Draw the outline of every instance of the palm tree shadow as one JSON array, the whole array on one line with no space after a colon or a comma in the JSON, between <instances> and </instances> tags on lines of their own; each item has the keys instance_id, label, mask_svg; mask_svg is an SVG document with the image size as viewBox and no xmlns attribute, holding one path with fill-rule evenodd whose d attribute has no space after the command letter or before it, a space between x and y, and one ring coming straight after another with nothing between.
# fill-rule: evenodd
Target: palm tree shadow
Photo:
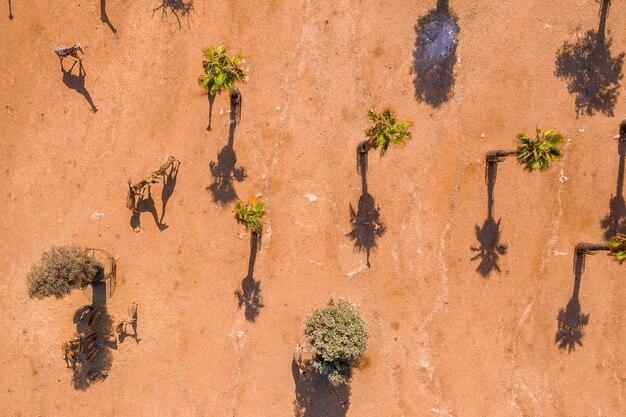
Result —
<instances>
[{"instance_id":1,"label":"palm tree shadow","mask_svg":"<svg viewBox=\"0 0 626 417\"><path fill-rule=\"evenodd\" d=\"M241 281L241 289L235 291L235 295L238 300L238 308L245 307L244 314L246 320L254 322L259 314L260 310L264 306L262 302L260 283L261 282L254 279L254 267L258 250L261 245L262 233L251 233L250 238L250 255L247 276Z\"/></svg>"},{"instance_id":2,"label":"palm tree shadow","mask_svg":"<svg viewBox=\"0 0 626 417\"><path fill-rule=\"evenodd\" d=\"M160 9L162 12L162 17L165 19L167 16L168 9L176 18L179 26L179 29L182 28L180 17L181 16L187 17L193 9L193 0L162 0L161 4L157 8L153 9L153 16L156 11Z\"/></svg>"},{"instance_id":3,"label":"palm tree shadow","mask_svg":"<svg viewBox=\"0 0 626 417\"><path fill-rule=\"evenodd\" d=\"M9 14L8 18L11 20L13 20L14 17L12 13L12 5L11 0L8 0L8 4Z\"/></svg>"},{"instance_id":4,"label":"palm tree shadow","mask_svg":"<svg viewBox=\"0 0 626 417\"><path fill-rule=\"evenodd\" d=\"M570 353L578 346L582 346L582 339L584 335L583 328L589 323L589 314L582 314L579 299L579 293L581 277L584 270L585 257L585 253L575 252L574 267L575 279L573 293L566 307L560 309L557 318L557 331L555 335L555 344L558 343L559 349L566 350Z\"/></svg>"},{"instance_id":5,"label":"palm tree shadow","mask_svg":"<svg viewBox=\"0 0 626 417\"><path fill-rule=\"evenodd\" d=\"M94 104L92 99L89 93L85 87L85 80L86 74L83 66L81 61L79 61L79 71L78 75L72 74L72 71L75 66L77 62L75 61L68 71L65 70L62 61L61 64L61 68L63 75L63 81L65 85L69 88L74 90L83 95L91 107L91 111L95 114L98 110Z\"/></svg>"},{"instance_id":6,"label":"palm tree shadow","mask_svg":"<svg viewBox=\"0 0 626 417\"><path fill-rule=\"evenodd\" d=\"M361 252L366 251L366 265L370 268L370 254L372 250L377 247L376 239L381 237L385 233L386 228L381 218L380 212L380 208L376 205L374 197L367 192L367 179L366 175L367 167L367 153L357 153L357 166L359 169L362 181L362 192L359 198L356 212L351 204L349 205L351 230L346 236L353 240L355 250Z\"/></svg>"},{"instance_id":7,"label":"palm tree shadow","mask_svg":"<svg viewBox=\"0 0 626 417\"><path fill-rule=\"evenodd\" d=\"M317 417L321 416L330 417L345 417L347 413L349 405L350 389L347 384L340 385L336 389L340 402L329 391L327 378L319 373L311 369L301 375L294 360L292 363L292 372L295 384L295 390L294 413L295 417Z\"/></svg>"},{"instance_id":8,"label":"palm tree shadow","mask_svg":"<svg viewBox=\"0 0 626 417\"><path fill-rule=\"evenodd\" d=\"M476 269L483 277L488 277L490 273L494 270L501 272L498 262L500 256L506 254L507 249L507 245L500 243L501 234L500 229L500 219L496 222L493 216L493 209L494 201L493 194L496 178L498 160L487 160L485 177L487 184L488 208L487 216L481 228L475 224L475 235L480 246L469 248L477 254L471 258L472 261L480 259L480 262Z\"/></svg>"},{"instance_id":9,"label":"palm tree shadow","mask_svg":"<svg viewBox=\"0 0 626 417\"><path fill-rule=\"evenodd\" d=\"M177 161L172 164L170 171L163 179L163 186L161 199L162 201L162 211L160 219L158 223L159 227L163 228L168 226L163 223L163 219L165 215L167 203L174 191L176 185L178 172L180 165L180 161Z\"/></svg>"},{"instance_id":10,"label":"palm tree shadow","mask_svg":"<svg viewBox=\"0 0 626 417\"><path fill-rule=\"evenodd\" d=\"M602 0L599 27L597 32L592 29L588 30L584 36L574 43L565 42L557 54L555 75L567 81L569 94L575 94L575 109L577 114L593 115L597 111L609 116L613 116L621 84L623 63L625 54L623 52L613 58L610 51L612 40L604 35L610 0Z\"/></svg>"},{"instance_id":11,"label":"palm tree shadow","mask_svg":"<svg viewBox=\"0 0 626 417\"><path fill-rule=\"evenodd\" d=\"M117 29L114 27L110 21L106 12L106 0L100 0L101 21L106 24L107 24L113 33L117 33Z\"/></svg>"},{"instance_id":12,"label":"palm tree shadow","mask_svg":"<svg viewBox=\"0 0 626 417\"><path fill-rule=\"evenodd\" d=\"M456 52L459 29L457 17L450 11L447 0L437 0L437 7L424 16L420 17L415 27L416 36L415 49L413 54L414 64L412 71L416 76L414 83L416 101L425 102L436 109L451 98L455 80L454 75L454 66L457 60Z\"/></svg>"},{"instance_id":13,"label":"palm tree shadow","mask_svg":"<svg viewBox=\"0 0 626 417\"><path fill-rule=\"evenodd\" d=\"M626 203L623 196L624 170L626 150L626 121L622 122L623 129L620 129L620 138L618 142L619 165L617 182L616 193L610 200L610 210L606 217L601 222L601 226L605 231L605 240L608 240L617 233L626 233Z\"/></svg>"},{"instance_id":14,"label":"palm tree shadow","mask_svg":"<svg viewBox=\"0 0 626 417\"><path fill-rule=\"evenodd\" d=\"M217 156L217 161L211 161L209 166L213 181L206 189L211 192L213 201L222 206L224 206L238 199L234 186L234 181L239 182L244 181L247 176L244 167L236 167L237 159L234 147L234 137L239 115L240 102L234 102L231 100L230 122L228 142L226 146L220 150Z\"/></svg>"}]
</instances>

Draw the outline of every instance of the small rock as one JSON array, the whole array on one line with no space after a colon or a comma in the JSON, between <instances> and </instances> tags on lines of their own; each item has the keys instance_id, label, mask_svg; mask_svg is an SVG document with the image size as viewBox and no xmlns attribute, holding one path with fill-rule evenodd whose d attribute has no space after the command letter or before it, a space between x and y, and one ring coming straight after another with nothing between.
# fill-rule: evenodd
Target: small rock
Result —
<instances>
[{"instance_id":1,"label":"small rock","mask_svg":"<svg viewBox=\"0 0 626 417\"><path fill-rule=\"evenodd\" d=\"M279 107L278 105L276 108L277 111L280 111L281 109L280 105Z\"/></svg>"},{"instance_id":2,"label":"small rock","mask_svg":"<svg viewBox=\"0 0 626 417\"><path fill-rule=\"evenodd\" d=\"M578 129L579 133L583 133L584 131L584 129L579 129L579 131Z\"/></svg>"},{"instance_id":3,"label":"small rock","mask_svg":"<svg viewBox=\"0 0 626 417\"><path fill-rule=\"evenodd\" d=\"M559 176L559 180L562 184L563 183L567 182L569 178L566 176L565 176L563 171L561 171Z\"/></svg>"},{"instance_id":4,"label":"small rock","mask_svg":"<svg viewBox=\"0 0 626 417\"><path fill-rule=\"evenodd\" d=\"M95 221L95 220L99 220L100 218L104 217L104 213L102 212L96 211L92 214L91 219Z\"/></svg>"},{"instance_id":5,"label":"small rock","mask_svg":"<svg viewBox=\"0 0 626 417\"><path fill-rule=\"evenodd\" d=\"M620 135L618 135L620 134L616 135L612 138L616 139L620 139Z\"/></svg>"},{"instance_id":6,"label":"small rock","mask_svg":"<svg viewBox=\"0 0 626 417\"><path fill-rule=\"evenodd\" d=\"M259 198L263 195L262 194L261 192L257 192L255 195L255 197Z\"/></svg>"},{"instance_id":7,"label":"small rock","mask_svg":"<svg viewBox=\"0 0 626 417\"><path fill-rule=\"evenodd\" d=\"M307 199L311 202L314 202L318 200L318 197L316 195L310 194L305 194L303 197Z\"/></svg>"},{"instance_id":8,"label":"small rock","mask_svg":"<svg viewBox=\"0 0 626 417\"><path fill-rule=\"evenodd\" d=\"M480 136L482 137L480 138L485 138L486 136L484 132L483 133L482 132Z\"/></svg>"}]
</instances>

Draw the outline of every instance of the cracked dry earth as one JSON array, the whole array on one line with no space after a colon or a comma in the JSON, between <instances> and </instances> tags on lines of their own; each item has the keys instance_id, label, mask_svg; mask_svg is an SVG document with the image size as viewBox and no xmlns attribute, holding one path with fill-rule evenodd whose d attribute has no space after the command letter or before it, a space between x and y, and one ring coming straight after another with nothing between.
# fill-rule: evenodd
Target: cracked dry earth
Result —
<instances>
[{"instance_id":1,"label":"cracked dry earth","mask_svg":"<svg viewBox=\"0 0 626 417\"><path fill-rule=\"evenodd\" d=\"M554 343L559 309L566 307L573 287L572 254L577 241L601 242L605 234L599 222L608 214L618 175L617 127L626 110L622 94L614 105L614 114L575 115L574 96L555 74L555 57L564 42L573 42L598 24L598 3L588 0L565 3L539 1L449 2L459 27L452 95L437 107L416 99L412 67L418 19L435 9L435 1L197 1L179 25L173 13L152 12L159 4L110 1L103 3L115 33L101 21L99 2L40 0L36 6L13 0L13 21L2 16L0 143L1 180L0 233L0 403L5 416L284 416L317 417L372 416L588 417L625 415L624 394L626 387L623 268L603 255L588 257L580 289L580 309L590 317L580 345L570 352ZM102 248L118 255L118 287L108 302L108 312L119 321L132 301L138 302L140 342L124 342L114 352L109 378L84 390L74 390L60 353L60 344L72 336L72 311L89 301L90 293L77 291L62 300L28 300L25 278L32 264L50 245L72 243ZM267 209L265 231L253 270L263 303L253 321L247 320L235 294L248 274L249 238L233 218L233 202L218 205L207 188L213 180L209 166L228 141L228 97L219 95L215 101L212 132L206 132L208 101L198 85L203 49L223 42L246 58L251 81L242 86L242 118L233 138L238 167L245 167L246 178L233 184L241 200L259 194ZM349 407L341 408L319 381L303 388L292 368L292 349L301 338L303 318L334 294L358 303L372 332L367 354L350 387ZM510 159L499 164L493 212L507 251L499 256L498 269L485 278L477 272L475 225L482 225L488 209L484 172L486 151L513 148L516 133L532 133L536 125L556 128L565 135L565 157L545 173L525 173ZM362 183L355 167L355 148L367 126L366 111L390 106L413 124L413 141L381 158L370 153L367 182L386 228L370 255L371 269L350 238L350 206L357 207ZM133 233L125 205L126 179L145 175L170 153L183 162L163 220L170 227L160 232L148 213L141 215L143 231ZM85 88L98 111L94 114L84 95L64 85L53 46L77 40L84 46ZM605 24L614 56L626 49L623 4L614 0ZM159 213L161 187L152 188Z\"/></svg>"}]
</instances>

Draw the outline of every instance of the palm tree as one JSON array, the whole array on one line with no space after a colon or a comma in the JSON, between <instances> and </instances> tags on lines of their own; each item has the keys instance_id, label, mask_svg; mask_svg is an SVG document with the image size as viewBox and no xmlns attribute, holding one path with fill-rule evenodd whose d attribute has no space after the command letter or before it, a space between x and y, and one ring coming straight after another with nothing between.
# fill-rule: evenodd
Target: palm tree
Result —
<instances>
[{"instance_id":1,"label":"palm tree","mask_svg":"<svg viewBox=\"0 0 626 417\"><path fill-rule=\"evenodd\" d=\"M626 259L626 235L617 233L611 237L607 243L597 243L599 244L583 242L577 244L575 248L576 254L592 254L598 251L608 251L610 256L612 256L618 263L622 264Z\"/></svg>"},{"instance_id":2,"label":"palm tree","mask_svg":"<svg viewBox=\"0 0 626 417\"><path fill-rule=\"evenodd\" d=\"M396 122L396 114L387 109L380 114L370 110L366 116L375 124L364 131L368 139L360 143L357 148L358 153L365 154L370 150L380 148L380 155L383 156L392 142L397 145L405 144L412 136L408 129L413 125L410 121Z\"/></svg>"},{"instance_id":3,"label":"palm tree","mask_svg":"<svg viewBox=\"0 0 626 417\"><path fill-rule=\"evenodd\" d=\"M525 169L531 172L535 170L545 171L549 168L552 162L562 157L559 147L563 140L563 136L552 129L547 129L543 132L540 128L536 128L536 138L532 139L524 133L517 136L517 149L509 151L498 150L489 152L486 159L488 164L500 162L505 158L511 156L515 156L519 164L523 165Z\"/></svg>"},{"instance_id":4,"label":"palm tree","mask_svg":"<svg viewBox=\"0 0 626 417\"><path fill-rule=\"evenodd\" d=\"M211 120L212 104L215 96L225 91L229 91L232 103L238 106L240 99L240 93L235 84L237 82L243 82L247 80L243 70L240 65L243 57L236 55L231 58L226 54L226 49L224 45L220 45L216 47L207 49L203 53L204 55L203 66L205 74L200 77L198 81L200 85L206 89L208 93L210 103L209 124L206 130L211 130L210 124Z\"/></svg>"},{"instance_id":5,"label":"palm tree","mask_svg":"<svg viewBox=\"0 0 626 417\"><path fill-rule=\"evenodd\" d=\"M265 213L263 202L259 201L252 197L246 205L240 201L237 202L235 208L235 217L238 222L245 225L246 228L255 236L259 235L262 231L262 218Z\"/></svg>"}]
</instances>

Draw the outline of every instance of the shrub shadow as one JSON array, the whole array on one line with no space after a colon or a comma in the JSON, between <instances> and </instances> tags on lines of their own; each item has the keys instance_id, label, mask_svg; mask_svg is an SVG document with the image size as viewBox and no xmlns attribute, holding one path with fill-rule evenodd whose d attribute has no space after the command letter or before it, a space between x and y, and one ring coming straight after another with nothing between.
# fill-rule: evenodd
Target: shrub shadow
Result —
<instances>
[{"instance_id":1,"label":"shrub shadow","mask_svg":"<svg viewBox=\"0 0 626 417\"><path fill-rule=\"evenodd\" d=\"M605 36L605 28L610 0L603 0L601 6L599 27L598 31L588 30L584 36L574 43L565 42L557 54L555 75L567 81L569 93L575 95L575 108L577 115L582 114L592 115L599 111L608 116L614 116L614 108L616 104L623 75L622 70L625 53L621 53L615 57L611 56L610 48L613 41Z\"/></svg>"},{"instance_id":2,"label":"shrub shadow","mask_svg":"<svg viewBox=\"0 0 626 417\"><path fill-rule=\"evenodd\" d=\"M415 27L416 36L415 49L413 54L414 64L412 71L416 76L414 80L415 97L418 102L425 102L436 109L451 98L455 80L454 75L454 66L457 61L456 49L459 30L457 17L450 11L447 0L437 0L437 7L424 16L420 17Z\"/></svg>"},{"instance_id":3,"label":"shrub shadow","mask_svg":"<svg viewBox=\"0 0 626 417\"><path fill-rule=\"evenodd\" d=\"M77 323L77 330L75 339L69 342L76 346L74 360L68 361L68 366L72 371L72 386L78 390L87 390L93 383L105 380L112 365L112 357L111 350L117 349L117 344L113 335L113 321L107 310L106 303L107 288L105 282L94 282L92 286L92 312L81 316Z\"/></svg>"},{"instance_id":4,"label":"shrub shadow","mask_svg":"<svg viewBox=\"0 0 626 417\"><path fill-rule=\"evenodd\" d=\"M381 237L385 233L386 229L380 214L380 209L376 204L374 197L367 191L367 179L366 175L367 169L367 153L361 153L357 152L357 164L362 180L362 190L359 199L356 212L351 203L349 207L351 230L346 236L353 240L355 250L366 253L366 265L370 268L370 252L377 247L376 239Z\"/></svg>"},{"instance_id":5,"label":"shrub shadow","mask_svg":"<svg viewBox=\"0 0 626 417\"><path fill-rule=\"evenodd\" d=\"M206 189L211 192L212 200L222 206L226 205L237 200L238 198L233 182L243 182L247 176L244 167L237 167L237 159L234 147L234 136L240 113L240 102L233 102L231 99L230 114L230 121L228 141L227 145L221 149L217 156L217 161L211 161L209 166L213 181Z\"/></svg>"},{"instance_id":6,"label":"shrub shadow","mask_svg":"<svg viewBox=\"0 0 626 417\"><path fill-rule=\"evenodd\" d=\"M482 227L475 225L475 236L479 244L478 247L470 246L470 250L477 253L471 259L472 261L480 259L476 271L484 277L488 277L493 270L501 272L499 265L499 257L507 253L507 245L500 243L501 236L500 227L501 219L495 220L493 214L493 209L494 201L493 194L497 172L498 160L490 160L488 156L485 171L485 180L487 184L487 198L488 204L487 217L483 223Z\"/></svg>"},{"instance_id":7,"label":"shrub shadow","mask_svg":"<svg viewBox=\"0 0 626 417\"><path fill-rule=\"evenodd\" d=\"M575 350L577 346L582 346L582 339L584 335L583 328L589 323L589 314L582 314L579 299L579 292L581 279L584 269L585 257L585 253L575 251L574 264L574 273L575 277L573 293L566 307L560 309L557 318L557 331L555 335L555 344L558 344L559 349L566 350L570 353Z\"/></svg>"},{"instance_id":8,"label":"shrub shadow","mask_svg":"<svg viewBox=\"0 0 626 417\"><path fill-rule=\"evenodd\" d=\"M247 276L241 281L241 289L234 291L238 301L238 308L244 307L244 315L246 320L254 322L259 314L260 310L264 306L262 302L260 283L261 282L254 279L254 269L257 253L260 248L262 235L261 233L251 233L250 238L250 255Z\"/></svg>"},{"instance_id":9,"label":"shrub shadow","mask_svg":"<svg viewBox=\"0 0 626 417\"><path fill-rule=\"evenodd\" d=\"M329 390L328 379L320 373L310 370L300 375L296 362L292 360L292 372L295 384L295 390L294 413L295 417L345 417L349 406L350 389L348 385L344 384L335 388L338 397L335 397Z\"/></svg>"}]
</instances>

